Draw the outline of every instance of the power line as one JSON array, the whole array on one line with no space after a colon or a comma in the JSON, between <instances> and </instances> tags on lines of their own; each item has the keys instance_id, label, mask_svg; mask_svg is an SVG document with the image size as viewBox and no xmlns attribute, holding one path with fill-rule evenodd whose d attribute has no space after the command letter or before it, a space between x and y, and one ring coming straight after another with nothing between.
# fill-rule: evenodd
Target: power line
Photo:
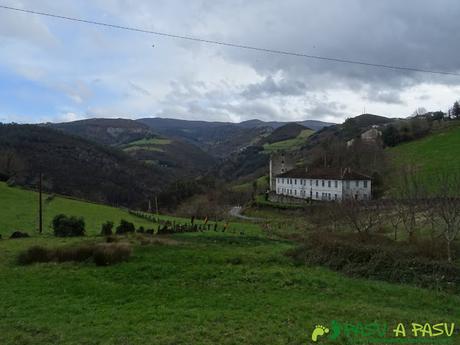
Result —
<instances>
[{"instance_id":1,"label":"power line","mask_svg":"<svg viewBox=\"0 0 460 345\"><path fill-rule=\"evenodd\" d=\"M242 49L280 55L292 56L333 62L366 66L370 67L417 72L424 73L456 76L460 76L460 73L436 70L432 70L410 67L381 64L355 60L330 57L306 54L297 52L265 48L214 40L204 39L196 37L180 35L143 29L95 21L43 12L36 11L0 5L0 9L2 9L36 15L54 18L76 22L130 31L156 35L165 37L185 40Z\"/></svg>"}]
</instances>

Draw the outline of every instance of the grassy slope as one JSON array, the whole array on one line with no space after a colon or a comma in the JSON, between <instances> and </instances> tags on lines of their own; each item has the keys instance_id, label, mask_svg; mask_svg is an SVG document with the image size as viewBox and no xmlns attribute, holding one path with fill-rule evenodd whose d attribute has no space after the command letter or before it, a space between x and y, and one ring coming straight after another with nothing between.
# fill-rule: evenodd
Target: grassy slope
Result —
<instances>
[{"instance_id":1,"label":"grassy slope","mask_svg":"<svg viewBox=\"0 0 460 345\"><path fill-rule=\"evenodd\" d=\"M409 287L347 278L324 269L297 267L281 254L291 246L287 243L263 239L210 234L176 236L183 244L137 247L130 262L107 268L96 267L91 264L44 264L18 268L12 260L18 250L38 242L55 245L63 240L50 239L11 241L0 241L0 320L0 344L60 345L75 344L305 344L315 324L330 324L332 319L351 322L370 321L388 322L439 321L459 322L460 298ZM348 344L343 341L333 342L327 344Z\"/></svg>"},{"instance_id":2,"label":"grassy slope","mask_svg":"<svg viewBox=\"0 0 460 345\"><path fill-rule=\"evenodd\" d=\"M156 229L157 225L140 218L130 215L127 211L113 207L85 202L61 197L55 197L51 202L45 205L44 212L45 217L44 221L45 229L45 233L52 233L50 225L53 217L58 214L63 213L69 215L80 216L84 217L88 235L95 235L99 233L102 224L110 219L117 225L122 218L134 223L137 227L142 226ZM34 192L17 188L10 188L4 183L0 183L0 235L7 237L15 230L25 231L32 235L37 228L38 221L37 220L38 195ZM229 228L242 228L245 232L253 234L258 232L257 226L251 224L243 225L234 222ZM179 222L186 222L190 220L174 217L160 216L161 219L168 220L175 220Z\"/></svg>"},{"instance_id":3,"label":"grassy slope","mask_svg":"<svg viewBox=\"0 0 460 345\"><path fill-rule=\"evenodd\" d=\"M460 126L456 126L448 130L434 134L420 140L407 143L401 145L390 149L389 152L393 158L394 164L398 165L409 164L419 166L426 178L435 173L442 172L450 173L454 171L460 172Z\"/></svg>"},{"instance_id":4,"label":"grassy slope","mask_svg":"<svg viewBox=\"0 0 460 345\"><path fill-rule=\"evenodd\" d=\"M262 236L255 224L231 224L232 228L256 235L252 237L214 232L173 236L179 243L136 247L133 258L127 263L104 268L89 264L44 264L22 267L16 265L15 258L18 252L35 244L55 247L84 240L78 239L59 239L45 236L22 240L0 240L0 344L13 345L133 344L304 344L316 323L329 324L333 319L350 322L386 322L439 321L460 322L460 297L442 294L417 288L349 278L324 269L295 266L283 253L294 244L284 241L271 240ZM0 223L2 229L6 227L33 226L35 193L0 185ZM122 210L71 200L56 198L49 207L48 213L61 212L86 216L88 225L95 227L107 219L126 218L137 222ZM349 344L344 341L331 342L327 344ZM96 241L96 237L89 237L83 241Z\"/></svg>"},{"instance_id":5,"label":"grassy slope","mask_svg":"<svg viewBox=\"0 0 460 345\"><path fill-rule=\"evenodd\" d=\"M307 130L304 130L295 138L264 145L264 149L265 151L270 153L275 151L284 150L294 150L300 148L305 142L308 137L314 133L315 132L309 129L305 129Z\"/></svg>"}]
</instances>

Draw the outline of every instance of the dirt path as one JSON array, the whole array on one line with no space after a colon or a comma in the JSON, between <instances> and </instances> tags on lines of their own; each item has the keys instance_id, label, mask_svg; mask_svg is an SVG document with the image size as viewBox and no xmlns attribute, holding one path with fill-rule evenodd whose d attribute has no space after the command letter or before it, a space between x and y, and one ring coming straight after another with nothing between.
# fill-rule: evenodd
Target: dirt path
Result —
<instances>
[{"instance_id":1,"label":"dirt path","mask_svg":"<svg viewBox=\"0 0 460 345\"><path fill-rule=\"evenodd\" d=\"M243 209L242 208L241 206L235 206L230 209L229 214L233 217L245 220L254 221L259 221L257 222L264 221L266 220L262 218L251 217L245 216L241 214Z\"/></svg>"}]
</instances>

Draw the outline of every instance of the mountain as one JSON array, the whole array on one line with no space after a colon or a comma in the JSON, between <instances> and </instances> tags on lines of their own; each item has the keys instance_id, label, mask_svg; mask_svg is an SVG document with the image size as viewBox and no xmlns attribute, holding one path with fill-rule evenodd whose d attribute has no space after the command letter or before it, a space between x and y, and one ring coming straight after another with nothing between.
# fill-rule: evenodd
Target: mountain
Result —
<instances>
[{"instance_id":1,"label":"mountain","mask_svg":"<svg viewBox=\"0 0 460 345\"><path fill-rule=\"evenodd\" d=\"M168 184L174 181L168 170L160 167L147 166L119 150L98 144L76 136L70 135L58 130L41 126L31 125L0 125L0 176L3 180L7 180L11 183L34 188L37 186L39 174L43 173L43 186L46 191L109 204L131 206L141 205Z\"/></svg>"},{"instance_id":2,"label":"mountain","mask_svg":"<svg viewBox=\"0 0 460 345\"><path fill-rule=\"evenodd\" d=\"M268 134L273 130L269 127L259 127L247 128L231 123L219 122L191 121L160 118L144 118L136 121L147 125L154 131L164 136L180 140L186 141L197 146L214 157L223 158L227 157L231 154L247 147L263 136Z\"/></svg>"},{"instance_id":3,"label":"mountain","mask_svg":"<svg viewBox=\"0 0 460 345\"><path fill-rule=\"evenodd\" d=\"M195 176L206 171L215 164L214 158L196 146L184 142L177 138L172 139L156 133L153 129L139 121L124 119L90 119L65 123L51 124L47 124L47 126L75 135L91 140L98 143L111 146L122 150L138 160L145 162L152 166L157 166L167 168L176 177Z\"/></svg>"},{"instance_id":4,"label":"mountain","mask_svg":"<svg viewBox=\"0 0 460 345\"><path fill-rule=\"evenodd\" d=\"M242 150L252 145L268 135L275 130L289 124L289 122L266 122L256 119L245 121L240 123L218 122L194 121L180 120L164 118L144 118L136 121L149 126L155 132L168 137L184 140L198 146L202 149L215 157L225 158L234 153ZM306 120L298 123L300 125L317 130L333 124L319 121Z\"/></svg>"},{"instance_id":5,"label":"mountain","mask_svg":"<svg viewBox=\"0 0 460 345\"><path fill-rule=\"evenodd\" d=\"M111 119L97 118L95 119L90 119L64 123L48 123L47 126L64 131L68 133L88 139L106 145L114 146L130 142L154 135L151 129L147 126L135 121L126 119Z\"/></svg>"},{"instance_id":6,"label":"mountain","mask_svg":"<svg viewBox=\"0 0 460 345\"><path fill-rule=\"evenodd\" d=\"M263 139L263 143L267 143L271 144L276 142L283 141L295 138L299 136L302 131L311 129L296 123L289 123L274 130L270 135Z\"/></svg>"},{"instance_id":7,"label":"mountain","mask_svg":"<svg viewBox=\"0 0 460 345\"><path fill-rule=\"evenodd\" d=\"M286 125L294 122L282 122L272 121L266 122L256 119L246 121L236 124L245 128L269 127L275 129ZM301 125L316 131L329 126L334 125L334 123L331 123L314 120L307 120L303 121L295 121L294 123Z\"/></svg>"}]
</instances>

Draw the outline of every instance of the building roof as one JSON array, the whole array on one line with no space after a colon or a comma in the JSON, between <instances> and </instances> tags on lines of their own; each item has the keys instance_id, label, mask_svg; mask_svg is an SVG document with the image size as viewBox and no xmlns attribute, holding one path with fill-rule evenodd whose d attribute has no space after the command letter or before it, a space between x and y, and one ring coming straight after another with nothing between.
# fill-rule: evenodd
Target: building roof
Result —
<instances>
[{"instance_id":1,"label":"building roof","mask_svg":"<svg viewBox=\"0 0 460 345\"><path fill-rule=\"evenodd\" d=\"M276 177L287 178L319 179L344 180L371 180L371 177L357 172L352 170L348 168L321 168L311 169L301 168L297 168L276 176Z\"/></svg>"}]
</instances>

